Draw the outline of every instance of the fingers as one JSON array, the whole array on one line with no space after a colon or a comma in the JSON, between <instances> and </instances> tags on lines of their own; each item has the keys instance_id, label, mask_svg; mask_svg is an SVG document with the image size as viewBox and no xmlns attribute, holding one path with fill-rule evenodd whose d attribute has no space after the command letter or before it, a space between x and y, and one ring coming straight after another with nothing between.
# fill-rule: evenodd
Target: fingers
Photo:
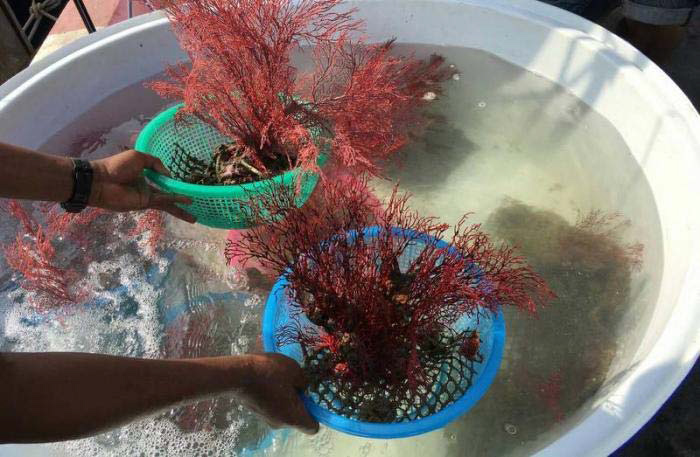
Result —
<instances>
[{"instance_id":1,"label":"fingers","mask_svg":"<svg viewBox=\"0 0 700 457\"><path fill-rule=\"evenodd\" d=\"M159 209L169 205L182 204L188 205L192 203L191 198L185 196L173 194L169 194L158 191L152 191L149 202L149 207Z\"/></svg>"},{"instance_id":2,"label":"fingers","mask_svg":"<svg viewBox=\"0 0 700 457\"><path fill-rule=\"evenodd\" d=\"M162 210L170 214L175 217L184 221L192 224L196 222L196 218L189 213L182 209L173 205L162 208Z\"/></svg>"},{"instance_id":3,"label":"fingers","mask_svg":"<svg viewBox=\"0 0 700 457\"><path fill-rule=\"evenodd\" d=\"M319 424L308 412L300 397L296 392L292 391L286 401L279 402L274 405L259 406L253 401L243 401L244 405L259 416L272 428L277 429L287 427L297 428L304 433L309 434L314 434L318 432L319 428Z\"/></svg>"},{"instance_id":4,"label":"fingers","mask_svg":"<svg viewBox=\"0 0 700 457\"><path fill-rule=\"evenodd\" d=\"M180 207L176 206L176 204L190 204L193 202L190 198L183 196L163 193L155 191L150 194L148 206L150 208L164 211L179 219L192 223L196 222L196 218Z\"/></svg>"},{"instance_id":5,"label":"fingers","mask_svg":"<svg viewBox=\"0 0 700 457\"><path fill-rule=\"evenodd\" d=\"M273 427L294 427L307 434L316 434L319 428L319 423L314 419L306 408L299 392L307 386L307 381L299 364L293 359L281 354L267 353L269 354L250 354L249 357L252 376L259 381L248 385L241 394L242 401L259 414Z\"/></svg>"},{"instance_id":6,"label":"fingers","mask_svg":"<svg viewBox=\"0 0 700 457\"><path fill-rule=\"evenodd\" d=\"M290 410L292 420L290 424L306 434L314 434L318 432L319 426L318 422L311 416L303 402L300 393L305 390L309 382L303 370L296 361L285 356L285 361L289 363L290 368L287 373L290 384L293 389L290 400Z\"/></svg>"},{"instance_id":7,"label":"fingers","mask_svg":"<svg viewBox=\"0 0 700 457\"><path fill-rule=\"evenodd\" d=\"M319 428L319 423L310 414L298 394L293 404L294 423L289 424L297 428L304 433L312 435L318 432Z\"/></svg>"},{"instance_id":8,"label":"fingers","mask_svg":"<svg viewBox=\"0 0 700 457\"><path fill-rule=\"evenodd\" d=\"M318 432L319 428L319 422L311 416L298 393L292 391L288 400L284 403L284 407L280 410L277 404L277 415L266 414L262 411L251 408L256 412L261 415L272 428L292 427L297 429L306 434L312 435Z\"/></svg>"},{"instance_id":9,"label":"fingers","mask_svg":"<svg viewBox=\"0 0 700 457\"><path fill-rule=\"evenodd\" d=\"M144 162L144 168L149 168L157 172L166 176L170 176L170 172L162 163L160 159L154 156L145 153L139 152Z\"/></svg>"}]
</instances>

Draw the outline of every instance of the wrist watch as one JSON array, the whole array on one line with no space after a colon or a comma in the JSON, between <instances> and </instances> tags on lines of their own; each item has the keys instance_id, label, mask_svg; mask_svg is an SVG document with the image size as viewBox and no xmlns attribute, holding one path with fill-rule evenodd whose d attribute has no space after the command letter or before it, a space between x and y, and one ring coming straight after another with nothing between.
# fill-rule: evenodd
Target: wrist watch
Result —
<instances>
[{"instance_id":1,"label":"wrist watch","mask_svg":"<svg viewBox=\"0 0 700 457\"><path fill-rule=\"evenodd\" d=\"M68 213L79 213L86 208L91 191L93 178L93 171L89 162L81 159L72 159L73 163L73 181L74 183L72 195L67 201L61 203L61 207Z\"/></svg>"}]
</instances>

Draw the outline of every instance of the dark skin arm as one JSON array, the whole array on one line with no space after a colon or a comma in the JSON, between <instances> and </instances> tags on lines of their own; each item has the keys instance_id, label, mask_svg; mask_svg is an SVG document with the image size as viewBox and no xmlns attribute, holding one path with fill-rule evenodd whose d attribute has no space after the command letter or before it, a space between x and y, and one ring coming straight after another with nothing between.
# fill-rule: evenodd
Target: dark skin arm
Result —
<instances>
[{"instance_id":1,"label":"dark skin arm","mask_svg":"<svg viewBox=\"0 0 700 457\"><path fill-rule=\"evenodd\" d=\"M148 185L142 177L143 169L149 168L166 175L170 175L158 158L131 149L104 159L91 161L94 175L89 205L113 211L126 211L152 209L165 211L185 221L194 222L193 217L174 204L177 203L188 203L191 201L186 197L163 193ZM67 201L73 192L72 162L69 158L45 154L0 142L0 197L59 202Z\"/></svg>"},{"instance_id":2,"label":"dark skin arm","mask_svg":"<svg viewBox=\"0 0 700 457\"><path fill-rule=\"evenodd\" d=\"M153 360L80 353L0 353L0 443L37 443L80 438L107 430L175 405L227 393L235 394L241 402L260 415L274 427L296 427L307 433L316 433L319 425L307 412L298 393L305 387L303 371L295 361L278 354L266 354L175 360ZM162 193L148 186L142 178L143 168L150 168L168 174L160 161L148 155L132 150L91 162L95 174L89 205L115 211L128 211L152 208L162 210L189 222L194 219L174 204L189 202L187 198ZM70 159L40 153L0 142L0 197L60 202L68 199L72 193L72 164Z\"/></svg>"},{"instance_id":3,"label":"dark skin arm","mask_svg":"<svg viewBox=\"0 0 700 457\"><path fill-rule=\"evenodd\" d=\"M111 429L143 416L183 403L226 393L234 393L241 402L261 415L274 427L291 426L308 433L316 433L319 424L309 415L298 395L306 384L302 370L293 360L278 354L266 354L175 360L153 360L80 353L0 353L0 384L3 394L0 398L0 443L31 443L56 441L80 438Z\"/></svg>"}]
</instances>

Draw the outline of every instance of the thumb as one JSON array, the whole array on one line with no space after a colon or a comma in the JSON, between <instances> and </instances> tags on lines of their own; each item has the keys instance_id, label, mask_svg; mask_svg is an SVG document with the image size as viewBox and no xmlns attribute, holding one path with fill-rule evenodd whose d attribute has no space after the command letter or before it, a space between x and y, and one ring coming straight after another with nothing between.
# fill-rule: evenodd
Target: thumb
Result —
<instances>
[{"instance_id":1,"label":"thumb","mask_svg":"<svg viewBox=\"0 0 700 457\"><path fill-rule=\"evenodd\" d=\"M137 151L141 157L144 164L144 168L147 168L169 177L170 177L170 171L165 167L160 159L147 153Z\"/></svg>"},{"instance_id":2,"label":"thumb","mask_svg":"<svg viewBox=\"0 0 700 457\"><path fill-rule=\"evenodd\" d=\"M317 420L311 416L311 415L304 404L300 395L296 395L296 400L293 404L293 412L295 420L292 425L296 427L304 433L311 435L316 434L319 429L319 424Z\"/></svg>"}]
</instances>

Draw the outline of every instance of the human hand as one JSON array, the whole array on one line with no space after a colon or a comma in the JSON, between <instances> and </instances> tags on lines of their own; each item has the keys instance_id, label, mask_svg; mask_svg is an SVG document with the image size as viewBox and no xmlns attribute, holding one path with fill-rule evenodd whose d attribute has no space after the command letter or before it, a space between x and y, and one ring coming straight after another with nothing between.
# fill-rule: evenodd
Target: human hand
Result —
<instances>
[{"instance_id":1,"label":"human hand","mask_svg":"<svg viewBox=\"0 0 700 457\"><path fill-rule=\"evenodd\" d=\"M307 381L301 367L292 359L280 354L267 353L246 355L249 376L237 391L239 398L243 404L263 417L273 428L286 427L295 427L308 434L315 434L319 428L319 424L309 413L301 400L300 393L307 386Z\"/></svg>"},{"instance_id":2,"label":"human hand","mask_svg":"<svg viewBox=\"0 0 700 457\"><path fill-rule=\"evenodd\" d=\"M90 162L93 169L93 185L88 205L119 212L126 211L152 209L162 210L178 218L191 223L195 223L195 218L184 210L176 206L175 203L188 204L192 201L187 197L164 193L148 184L142 175L144 169L149 168L159 173L169 176L169 173L158 158L133 150L128 150L109 157Z\"/></svg>"}]
</instances>

